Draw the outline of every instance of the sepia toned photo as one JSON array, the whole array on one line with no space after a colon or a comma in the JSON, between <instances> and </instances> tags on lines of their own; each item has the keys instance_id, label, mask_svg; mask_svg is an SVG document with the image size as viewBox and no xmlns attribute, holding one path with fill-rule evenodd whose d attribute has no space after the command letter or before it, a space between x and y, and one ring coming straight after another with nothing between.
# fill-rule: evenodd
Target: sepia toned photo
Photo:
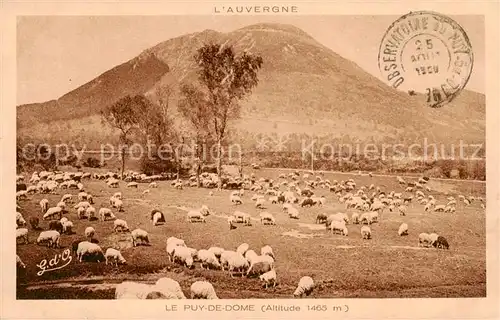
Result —
<instances>
[{"instance_id":1,"label":"sepia toned photo","mask_svg":"<svg viewBox=\"0 0 500 320\"><path fill-rule=\"evenodd\" d=\"M499 255L486 251L497 226L487 224L487 209L492 205L485 186L492 173L486 157L496 140L485 142L494 114L487 114L487 20L484 14L455 14L437 10L406 10L398 14L306 14L300 5L226 5L209 4L204 14L111 15L69 14L16 15L13 42L16 80L12 83L16 124L10 133L15 141L16 218L15 241L16 267L10 262L15 283L13 298L17 301L40 300L128 300L171 299L180 301L161 304L163 313L211 311L291 314L299 312L330 317L349 314L359 299L418 298L491 298L488 264ZM181 303L183 299L236 299L229 303ZM251 304L257 298L263 305Z\"/></svg>"}]
</instances>

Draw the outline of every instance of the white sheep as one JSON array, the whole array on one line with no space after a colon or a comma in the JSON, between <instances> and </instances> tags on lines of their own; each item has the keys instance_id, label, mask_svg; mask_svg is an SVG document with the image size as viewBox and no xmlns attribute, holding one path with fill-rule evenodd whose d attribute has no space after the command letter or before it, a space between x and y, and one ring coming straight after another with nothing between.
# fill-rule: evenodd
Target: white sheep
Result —
<instances>
[{"instance_id":1,"label":"white sheep","mask_svg":"<svg viewBox=\"0 0 500 320\"><path fill-rule=\"evenodd\" d=\"M200 213L204 216L207 216L213 213L211 210L209 210L208 206L204 205L203 204L200 210L199 209Z\"/></svg>"},{"instance_id":2,"label":"white sheep","mask_svg":"<svg viewBox=\"0 0 500 320\"><path fill-rule=\"evenodd\" d=\"M160 211L156 211L153 215L153 219L152 217L153 222L152 222L154 226L158 225L160 222L164 222L165 220L163 213Z\"/></svg>"},{"instance_id":3,"label":"white sheep","mask_svg":"<svg viewBox=\"0 0 500 320\"><path fill-rule=\"evenodd\" d=\"M370 239L371 237L371 230L369 226L362 226L360 231L361 233L362 239Z\"/></svg>"},{"instance_id":4,"label":"white sheep","mask_svg":"<svg viewBox=\"0 0 500 320\"><path fill-rule=\"evenodd\" d=\"M136 182L130 182L125 186L128 188L138 188L138 183Z\"/></svg>"},{"instance_id":5,"label":"white sheep","mask_svg":"<svg viewBox=\"0 0 500 320\"><path fill-rule=\"evenodd\" d=\"M244 255L249 248L249 245L246 243L241 243L243 244L239 245L236 251L238 253L242 255Z\"/></svg>"},{"instance_id":6,"label":"white sheep","mask_svg":"<svg viewBox=\"0 0 500 320\"><path fill-rule=\"evenodd\" d=\"M160 292L164 295L166 299L186 299L186 296L185 296L179 283L176 281L170 278L166 277L161 277L163 278L158 279L155 284L155 290L159 291Z\"/></svg>"},{"instance_id":7,"label":"white sheep","mask_svg":"<svg viewBox=\"0 0 500 320\"><path fill-rule=\"evenodd\" d=\"M148 188L157 188L158 186L156 182L151 182L148 186Z\"/></svg>"},{"instance_id":8,"label":"white sheep","mask_svg":"<svg viewBox=\"0 0 500 320\"><path fill-rule=\"evenodd\" d=\"M241 272L241 276L243 276L243 272L247 270L249 266L249 263L247 259L246 259L240 254L236 252L235 254L230 255L227 261L228 267L229 265L229 270L231 277L235 277L234 276L233 272Z\"/></svg>"},{"instance_id":9,"label":"white sheep","mask_svg":"<svg viewBox=\"0 0 500 320\"><path fill-rule=\"evenodd\" d=\"M443 212L445 209L445 205L437 205L434 207L434 211L437 212Z\"/></svg>"},{"instance_id":10,"label":"white sheep","mask_svg":"<svg viewBox=\"0 0 500 320\"><path fill-rule=\"evenodd\" d=\"M82 262L85 255L93 256L95 257L97 262L101 262L104 255L102 250L100 246L94 243L87 241L83 241L78 244L77 251L77 258L79 262Z\"/></svg>"},{"instance_id":11,"label":"white sheep","mask_svg":"<svg viewBox=\"0 0 500 320\"><path fill-rule=\"evenodd\" d=\"M51 219L57 215L59 215L59 219L63 218L62 217L62 209L63 208L55 206L57 207L53 207L49 208L43 216L43 220L49 219L49 218Z\"/></svg>"},{"instance_id":12,"label":"white sheep","mask_svg":"<svg viewBox=\"0 0 500 320\"><path fill-rule=\"evenodd\" d=\"M192 252L189 248L181 246L175 246L174 250L173 251L172 259L174 263L179 262L189 268L192 268L194 261Z\"/></svg>"},{"instance_id":13,"label":"white sheep","mask_svg":"<svg viewBox=\"0 0 500 320\"><path fill-rule=\"evenodd\" d=\"M336 233L338 230L342 235L347 236L348 234L348 230L345 224L345 222L341 221L332 221L329 227L329 228L331 231L331 233Z\"/></svg>"},{"instance_id":14,"label":"white sheep","mask_svg":"<svg viewBox=\"0 0 500 320\"><path fill-rule=\"evenodd\" d=\"M79 192L77 196L79 201L82 202L85 200L87 200L88 194L85 192Z\"/></svg>"},{"instance_id":15,"label":"white sheep","mask_svg":"<svg viewBox=\"0 0 500 320\"><path fill-rule=\"evenodd\" d=\"M117 219L115 220L114 221L114 226L113 231L116 232L117 232L119 228L120 232L125 231L129 231L129 229L128 225L126 221L122 219Z\"/></svg>"},{"instance_id":16,"label":"white sheep","mask_svg":"<svg viewBox=\"0 0 500 320\"><path fill-rule=\"evenodd\" d=\"M82 201L80 202L74 206L74 209L79 209L77 208L84 207L86 209L92 205L87 201Z\"/></svg>"},{"instance_id":17,"label":"white sheep","mask_svg":"<svg viewBox=\"0 0 500 320\"><path fill-rule=\"evenodd\" d=\"M215 292L213 285L209 282L205 281L196 281L190 286L191 299L219 299Z\"/></svg>"},{"instance_id":18,"label":"white sheep","mask_svg":"<svg viewBox=\"0 0 500 320\"><path fill-rule=\"evenodd\" d=\"M308 276L303 276L299 281L298 285L296 289L293 294L296 297L301 297L305 294L307 296L309 296L312 292L314 288L314 282L312 278Z\"/></svg>"},{"instance_id":19,"label":"white sheep","mask_svg":"<svg viewBox=\"0 0 500 320\"><path fill-rule=\"evenodd\" d=\"M106 265L109 263L107 262L114 263L116 267L117 266L119 262L121 264L126 264L126 261L119 250L112 248L108 248L105 253L105 257Z\"/></svg>"},{"instance_id":20,"label":"white sheep","mask_svg":"<svg viewBox=\"0 0 500 320\"><path fill-rule=\"evenodd\" d=\"M143 230L138 228L139 229L136 229L131 232L132 243L134 247L138 245L139 243L142 244L149 244L149 237L147 231Z\"/></svg>"},{"instance_id":21,"label":"white sheep","mask_svg":"<svg viewBox=\"0 0 500 320\"><path fill-rule=\"evenodd\" d=\"M198 251L197 256L201 263L201 268L205 268L211 269L209 268L220 269L221 267L220 263L218 260L214 252L208 250L202 249Z\"/></svg>"},{"instance_id":22,"label":"white sheep","mask_svg":"<svg viewBox=\"0 0 500 320\"><path fill-rule=\"evenodd\" d=\"M402 223L399 228L398 230L398 234L399 236L408 235L408 224L404 223Z\"/></svg>"},{"instance_id":23,"label":"white sheep","mask_svg":"<svg viewBox=\"0 0 500 320\"><path fill-rule=\"evenodd\" d=\"M112 219L114 219L116 218L111 209L107 208L101 208L99 211L99 215L101 219L101 221L105 221L108 217Z\"/></svg>"},{"instance_id":24,"label":"white sheep","mask_svg":"<svg viewBox=\"0 0 500 320\"><path fill-rule=\"evenodd\" d=\"M240 196L239 195L231 194L230 197L230 201L232 204L236 204L239 205L243 203Z\"/></svg>"},{"instance_id":25,"label":"white sheep","mask_svg":"<svg viewBox=\"0 0 500 320\"><path fill-rule=\"evenodd\" d=\"M24 244L25 243L27 244L29 243L28 236L28 229L26 228L18 228L20 229L16 229L16 242L18 239L22 239Z\"/></svg>"},{"instance_id":26,"label":"white sheep","mask_svg":"<svg viewBox=\"0 0 500 320\"><path fill-rule=\"evenodd\" d=\"M276 223L275 219L270 213L266 212L262 212L260 215L260 219L262 224L267 225L265 224L276 225Z\"/></svg>"},{"instance_id":27,"label":"white sheep","mask_svg":"<svg viewBox=\"0 0 500 320\"><path fill-rule=\"evenodd\" d=\"M241 222L245 224L246 225L251 225L251 218L249 214L239 211L235 211L233 214L237 222Z\"/></svg>"},{"instance_id":28,"label":"white sheep","mask_svg":"<svg viewBox=\"0 0 500 320\"><path fill-rule=\"evenodd\" d=\"M85 236L85 237L89 239L89 242L95 235L95 229L92 227L90 226L86 228L84 232Z\"/></svg>"},{"instance_id":29,"label":"white sheep","mask_svg":"<svg viewBox=\"0 0 500 320\"><path fill-rule=\"evenodd\" d=\"M255 206L256 208L260 208L262 209L264 208L265 200L264 198L258 198L256 201Z\"/></svg>"},{"instance_id":30,"label":"white sheep","mask_svg":"<svg viewBox=\"0 0 500 320\"><path fill-rule=\"evenodd\" d=\"M190 210L187 214L187 221L192 223L193 222L205 222L206 224L206 220L205 218L200 211L194 210Z\"/></svg>"},{"instance_id":31,"label":"white sheep","mask_svg":"<svg viewBox=\"0 0 500 320\"><path fill-rule=\"evenodd\" d=\"M154 290L153 286L146 284L129 281L124 281L116 286L115 293L115 299L146 299L147 295Z\"/></svg>"},{"instance_id":32,"label":"white sheep","mask_svg":"<svg viewBox=\"0 0 500 320\"><path fill-rule=\"evenodd\" d=\"M277 277L275 269L273 269L259 276L259 278L260 280L265 282L265 288L269 288L268 287L271 282L273 285L273 287L275 287L277 282Z\"/></svg>"},{"instance_id":33,"label":"white sheep","mask_svg":"<svg viewBox=\"0 0 500 320\"><path fill-rule=\"evenodd\" d=\"M289 207L287 212L289 217L290 218L295 219L299 219L299 212L297 208L293 207Z\"/></svg>"},{"instance_id":34,"label":"white sheep","mask_svg":"<svg viewBox=\"0 0 500 320\"><path fill-rule=\"evenodd\" d=\"M40 204L42 214L45 214L48 209L49 202L48 199L42 199L39 204Z\"/></svg>"},{"instance_id":35,"label":"white sheep","mask_svg":"<svg viewBox=\"0 0 500 320\"><path fill-rule=\"evenodd\" d=\"M357 213L353 213L351 219L353 224L359 224L359 214Z\"/></svg>"},{"instance_id":36,"label":"white sheep","mask_svg":"<svg viewBox=\"0 0 500 320\"><path fill-rule=\"evenodd\" d=\"M66 204L66 202L71 203L72 201L72 195L70 194L64 194L62 198L61 197L61 202L65 202Z\"/></svg>"},{"instance_id":37,"label":"white sheep","mask_svg":"<svg viewBox=\"0 0 500 320\"><path fill-rule=\"evenodd\" d=\"M419 242L418 245L419 247L422 246L426 247L431 246L433 242L429 234L425 233L420 233L418 237Z\"/></svg>"},{"instance_id":38,"label":"white sheep","mask_svg":"<svg viewBox=\"0 0 500 320\"><path fill-rule=\"evenodd\" d=\"M262 256L267 255L275 259L275 256L272 247L268 245L267 245L261 248L261 254Z\"/></svg>"},{"instance_id":39,"label":"white sheep","mask_svg":"<svg viewBox=\"0 0 500 320\"><path fill-rule=\"evenodd\" d=\"M236 255L238 253L235 251L225 250L221 253L219 261L220 260L222 270L225 270L225 267L229 265L228 264L229 259L232 255Z\"/></svg>"},{"instance_id":40,"label":"white sheep","mask_svg":"<svg viewBox=\"0 0 500 320\"><path fill-rule=\"evenodd\" d=\"M63 233L69 234L72 233L72 230L74 226L72 222L68 220L63 222L62 221Z\"/></svg>"},{"instance_id":41,"label":"white sheep","mask_svg":"<svg viewBox=\"0 0 500 320\"><path fill-rule=\"evenodd\" d=\"M57 231L53 230L50 230L46 231L42 231L36 241L37 245L44 242L48 242L47 246L50 247L54 247L59 248L60 246L60 233Z\"/></svg>"},{"instance_id":42,"label":"white sheep","mask_svg":"<svg viewBox=\"0 0 500 320\"><path fill-rule=\"evenodd\" d=\"M123 201L120 199L115 198L113 203L112 206L113 208L117 208L119 212L123 212L124 211L123 208Z\"/></svg>"}]
</instances>

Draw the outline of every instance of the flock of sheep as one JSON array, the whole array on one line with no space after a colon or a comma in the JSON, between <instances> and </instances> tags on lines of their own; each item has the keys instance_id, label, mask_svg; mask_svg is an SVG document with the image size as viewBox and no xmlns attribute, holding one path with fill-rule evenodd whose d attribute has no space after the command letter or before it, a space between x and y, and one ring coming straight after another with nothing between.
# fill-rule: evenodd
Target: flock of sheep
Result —
<instances>
[{"instance_id":1,"label":"flock of sheep","mask_svg":"<svg viewBox=\"0 0 500 320\"><path fill-rule=\"evenodd\" d=\"M311 171L300 175L298 171L280 175L277 181L266 178L257 179L254 175L240 177L224 177L223 188L234 189L229 195L229 203L236 207L247 201L244 196L246 192L254 193L249 199L260 212L259 218L261 225L276 225L276 218L265 209L270 205L280 205L290 219L300 219L300 212L314 206L324 207L327 201L325 196L316 196L314 191L318 188L326 189L334 195L329 201L336 201L355 211L351 216L340 211L334 214L319 213L314 221L318 224L325 224L326 230L348 237L347 224L359 224L361 239L372 239L371 224L380 222L384 211L395 212L405 217L409 203L422 205L424 211L430 211L455 213L458 203L454 197L447 197L447 204L438 204L434 196L423 193L432 191L427 184L429 179L424 176L413 182L407 182L400 177L395 177L403 190L386 192L374 184L358 187L353 179L342 181L324 179L321 174L315 177ZM33 194L57 194L58 190L69 189L78 190L77 194L65 193L52 208L47 199L40 200L41 220L49 220L49 230L42 230L35 243L58 248L63 234L73 234L74 223L62 215L75 209L75 221L86 220L90 222L98 219L103 222L113 220L113 232L130 232L130 239L133 246L150 245L148 231L138 228L131 231L126 221L115 216L125 210L122 192L116 192L109 198L109 206L95 209L93 195L86 191L83 183L85 179L104 180L108 188L117 188L120 182L116 173L96 174L77 172L44 172L33 172L27 187L24 176L18 176L18 190L16 194L19 211L22 200ZM257 276L266 288L277 285L274 251L269 245L262 247L259 255L245 242L233 251L218 247L198 249L188 247L183 239L169 237L166 241L166 251L170 261L192 269L197 261L201 268L216 269L229 272L232 278L236 274L249 277ZM137 298L142 299L165 298L185 298L178 282L169 278L162 278L154 285L126 281L116 287L115 299ZM128 263L116 246L103 250L95 241L96 231L90 224L84 231L85 240L80 239L72 243L72 251L79 262L90 261L104 262L116 265ZM158 188L157 180L172 178L164 175L150 176L129 171L124 179L128 188L138 188L138 182L149 183L143 194L149 193L151 188ZM218 179L216 174L204 173L199 177L192 176L186 182L176 178L170 184L177 189L196 186L198 178L202 187L213 188L217 186ZM213 285L206 281L197 281L190 286L191 298L217 299ZM434 233L419 233L418 246L450 249L445 237ZM226 216L230 230L236 229L239 223L251 227L252 215L235 209L234 213ZM199 209L188 210L186 216L187 222L207 222L207 217L215 213L206 205L201 205ZM16 212L16 239L29 244L27 223L21 213ZM314 287L313 279L307 276L301 278L293 295L297 296L310 295ZM149 215L154 227L167 221L163 211L155 209ZM484 209L484 199L459 195L458 199L465 207L478 200ZM40 219L33 215L28 221L33 230L40 230ZM399 236L408 235L408 224L403 222L397 230ZM17 255L17 266L25 268L23 261Z\"/></svg>"}]
</instances>

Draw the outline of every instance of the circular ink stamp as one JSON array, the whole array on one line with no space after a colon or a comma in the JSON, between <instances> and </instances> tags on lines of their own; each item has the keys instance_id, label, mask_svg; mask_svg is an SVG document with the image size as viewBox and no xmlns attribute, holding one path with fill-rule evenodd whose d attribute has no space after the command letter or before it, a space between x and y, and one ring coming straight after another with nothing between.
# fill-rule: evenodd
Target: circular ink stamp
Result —
<instances>
[{"instance_id":1,"label":"circular ink stamp","mask_svg":"<svg viewBox=\"0 0 500 320\"><path fill-rule=\"evenodd\" d=\"M431 107L436 108L441 107L455 98L467 84L473 68L473 52L469 39L461 26L449 17L434 12L424 11L408 13L392 23L384 35L379 48L378 63L380 71L386 82L394 88L423 93L426 95L427 104Z\"/></svg>"}]
</instances>

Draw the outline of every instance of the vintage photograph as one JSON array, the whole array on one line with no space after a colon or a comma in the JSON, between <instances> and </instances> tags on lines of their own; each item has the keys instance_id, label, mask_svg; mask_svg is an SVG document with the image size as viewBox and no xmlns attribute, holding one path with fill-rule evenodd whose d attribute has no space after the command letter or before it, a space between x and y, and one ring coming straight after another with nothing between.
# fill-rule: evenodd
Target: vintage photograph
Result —
<instances>
[{"instance_id":1,"label":"vintage photograph","mask_svg":"<svg viewBox=\"0 0 500 320\"><path fill-rule=\"evenodd\" d=\"M481 15L452 15L431 11L408 11L400 15L216 15L248 11L246 6L214 6L212 14L139 16L59 15L17 16L16 21L16 152L16 299L277 299L374 298L447 298L486 297L486 108L485 17ZM295 12L293 6L261 6L250 7L256 12Z\"/></svg>"}]
</instances>

